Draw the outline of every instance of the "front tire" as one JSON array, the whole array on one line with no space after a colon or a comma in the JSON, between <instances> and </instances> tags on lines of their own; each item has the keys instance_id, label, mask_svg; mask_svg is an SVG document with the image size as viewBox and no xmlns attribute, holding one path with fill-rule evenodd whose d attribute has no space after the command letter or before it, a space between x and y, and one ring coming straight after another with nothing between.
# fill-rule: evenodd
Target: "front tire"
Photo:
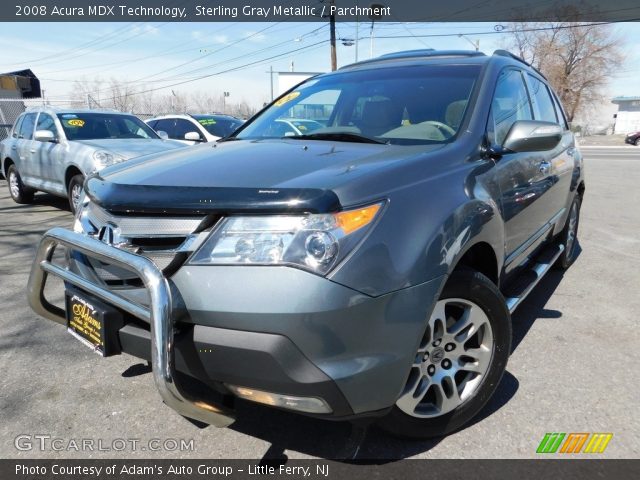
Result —
<instances>
[{"instance_id":1,"label":"front tire","mask_svg":"<svg viewBox=\"0 0 640 480\"><path fill-rule=\"evenodd\" d=\"M412 438L426 438L446 435L461 428L479 413L495 391L505 370L511 347L511 319L504 298L496 286L483 274L470 270L454 271L448 280L430 318L424 335L419 346L405 386L399 398L389 414L380 420L380 427L395 435Z\"/></svg>"},{"instance_id":2,"label":"front tire","mask_svg":"<svg viewBox=\"0 0 640 480\"><path fill-rule=\"evenodd\" d=\"M9 166L7 173L7 181L11 198L18 204L27 204L32 203L35 191L31 189L23 184L22 180L16 166L13 164Z\"/></svg>"},{"instance_id":3,"label":"front tire","mask_svg":"<svg viewBox=\"0 0 640 480\"><path fill-rule=\"evenodd\" d=\"M76 174L78 175L73 176L69 182L67 190L68 194L68 199L71 211L71 213L75 214L77 209L78 203L83 190L84 176L80 174Z\"/></svg>"}]
</instances>

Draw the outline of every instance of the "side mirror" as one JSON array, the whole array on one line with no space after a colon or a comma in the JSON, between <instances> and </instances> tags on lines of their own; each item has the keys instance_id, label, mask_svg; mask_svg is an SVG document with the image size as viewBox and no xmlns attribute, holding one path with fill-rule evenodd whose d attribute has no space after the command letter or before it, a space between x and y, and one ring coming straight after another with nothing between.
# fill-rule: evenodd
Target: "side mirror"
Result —
<instances>
[{"instance_id":1,"label":"side mirror","mask_svg":"<svg viewBox=\"0 0 640 480\"><path fill-rule=\"evenodd\" d=\"M54 133L48 130L36 130L35 135L34 133L34 138L36 141L45 142L57 142L56 137Z\"/></svg>"},{"instance_id":2,"label":"side mirror","mask_svg":"<svg viewBox=\"0 0 640 480\"><path fill-rule=\"evenodd\" d=\"M191 132L187 132L184 137L185 140L190 141L200 142L204 140L202 139L201 135L197 132L193 131Z\"/></svg>"},{"instance_id":3,"label":"side mirror","mask_svg":"<svg viewBox=\"0 0 640 480\"><path fill-rule=\"evenodd\" d=\"M164 140L168 140L169 138L169 137L166 131L158 131L156 132L160 138Z\"/></svg>"},{"instance_id":4,"label":"side mirror","mask_svg":"<svg viewBox=\"0 0 640 480\"><path fill-rule=\"evenodd\" d=\"M515 122L510 129L503 143L502 147L505 152L527 152L548 151L554 149L559 143L562 137L563 130L561 126L555 123L551 122L528 120L520 120Z\"/></svg>"}]
</instances>

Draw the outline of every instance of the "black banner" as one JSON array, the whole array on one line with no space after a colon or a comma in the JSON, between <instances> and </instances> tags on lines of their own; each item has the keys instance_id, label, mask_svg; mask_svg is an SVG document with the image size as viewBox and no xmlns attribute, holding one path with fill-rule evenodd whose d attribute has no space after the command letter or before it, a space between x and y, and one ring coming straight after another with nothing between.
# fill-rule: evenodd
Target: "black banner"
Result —
<instances>
[{"instance_id":1,"label":"black banner","mask_svg":"<svg viewBox=\"0 0 640 480\"><path fill-rule=\"evenodd\" d=\"M339 21L414 22L486 21L505 21L565 19L569 21L629 21L640 20L640 6L637 0L619 0L604 2L597 0L492 0L256 0L97 0L93 1L79 0L14 0L0 3L0 21L34 22L47 21L61 22L90 21L136 22L141 21L185 22L272 21L317 21L332 15Z\"/></svg>"},{"instance_id":2,"label":"black banner","mask_svg":"<svg viewBox=\"0 0 640 480\"><path fill-rule=\"evenodd\" d=\"M599 460L593 459L539 460L406 460L384 464L363 462L353 463L322 460L149 460L0 460L0 479L5 480L51 480L55 479L92 480L129 480L230 479L237 480L253 478L322 480L327 479L371 480L376 478L388 480L395 479L404 480L418 478L475 480L480 479L502 480L555 479L569 480L612 479L618 480L635 479L640 475L640 460Z\"/></svg>"}]
</instances>

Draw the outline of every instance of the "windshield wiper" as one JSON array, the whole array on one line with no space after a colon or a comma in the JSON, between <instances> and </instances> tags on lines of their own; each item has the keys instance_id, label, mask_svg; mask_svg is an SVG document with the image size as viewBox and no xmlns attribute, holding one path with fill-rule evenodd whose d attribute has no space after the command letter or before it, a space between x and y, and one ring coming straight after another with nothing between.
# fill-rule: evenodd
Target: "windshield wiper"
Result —
<instances>
[{"instance_id":1,"label":"windshield wiper","mask_svg":"<svg viewBox=\"0 0 640 480\"><path fill-rule=\"evenodd\" d=\"M347 142L381 144L386 144L389 142L384 142L379 140L351 132L327 132L323 133L313 133L301 135L281 137L284 139L307 140L333 140Z\"/></svg>"},{"instance_id":2,"label":"windshield wiper","mask_svg":"<svg viewBox=\"0 0 640 480\"><path fill-rule=\"evenodd\" d=\"M217 142L217 143L240 140L240 139L234 136L226 136L228 137L223 137L215 141Z\"/></svg>"}]
</instances>

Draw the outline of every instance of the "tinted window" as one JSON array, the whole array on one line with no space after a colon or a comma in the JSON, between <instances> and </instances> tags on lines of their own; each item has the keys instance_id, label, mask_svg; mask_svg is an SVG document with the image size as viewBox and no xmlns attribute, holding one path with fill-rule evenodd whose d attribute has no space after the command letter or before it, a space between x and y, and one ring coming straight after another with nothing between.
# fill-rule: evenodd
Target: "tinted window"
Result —
<instances>
[{"instance_id":1,"label":"tinted window","mask_svg":"<svg viewBox=\"0 0 640 480\"><path fill-rule=\"evenodd\" d=\"M275 124L279 119L294 123L303 120L313 120L322 124L311 133L320 135L326 132L332 134L348 133L377 138L386 143L408 145L440 143L450 141L456 134L466 115L468 101L477 79L480 67L476 65L420 65L404 67L354 70L346 70L332 74L313 78L277 100L238 134L238 138L261 138L273 136L279 130ZM310 123L312 129L319 125Z\"/></svg>"},{"instance_id":2,"label":"tinted window","mask_svg":"<svg viewBox=\"0 0 640 480\"><path fill-rule=\"evenodd\" d=\"M34 131L35 123L37 114L33 113L24 116L24 118L20 126L18 133L18 138L28 139L32 139Z\"/></svg>"},{"instance_id":3,"label":"tinted window","mask_svg":"<svg viewBox=\"0 0 640 480\"><path fill-rule=\"evenodd\" d=\"M12 137L17 138L18 138L18 134L20 130L23 119L24 121L24 116L20 116L22 117L19 117L14 126L12 133Z\"/></svg>"},{"instance_id":4,"label":"tinted window","mask_svg":"<svg viewBox=\"0 0 640 480\"><path fill-rule=\"evenodd\" d=\"M198 127L191 122L187 120L183 119L175 119L175 125L173 131L174 136L168 135L172 138L184 140L187 133L192 132L196 132L200 135Z\"/></svg>"},{"instance_id":5,"label":"tinted window","mask_svg":"<svg viewBox=\"0 0 640 480\"><path fill-rule=\"evenodd\" d=\"M489 123L488 130L489 136L495 145L501 145L504 141L508 132L513 124L519 120L533 120L531 107L522 75L520 71L509 69L502 72L499 77L492 102L491 118Z\"/></svg>"},{"instance_id":6,"label":"tinted window","mask_svg":"<svg viewBox=\"0 0 640 480\"><path fill-rule=\"evenodd\" d=\"M170 119L163 119L155 122L154 130L159 131L164 131L170 137L168 138L173 138L174 120Z\"/></svg>"},{"instance_id":7,"label":"tinted window","mask_svg":"<svg viewBox=\"0 0 640 480\"><path fill-rule=\"evenodd\" d=\"M57 138L57 131L53 117L45 113L41 113L38 118L36 130L46 130L52 132Z\"/></svg>"},{"instance_id":8,"label":"tinted window","mask_svg":"<svg viewBox=\"0 0 640 480\"><path fill-rule=\"evenodd\" d=\"M536 119L551 122L557 123L557 119L555 110L552 99L545 84L534 77L530 75L528 75L529 80L530 92L534 105L534 109L536 112Z\"/></svg>"},{"instance_id":9,"label":"tinted window","mask_svg":"<svg viewBox=\"0 0 640 480\"><path fill-rule=\"evenodd\" d=\"M558 118L561 125L565 130L569 129L564 112L555 94L554 95L552 91L552 95Z\"/></svg>"},{"instance_id":10,"label":"tinted window","mask_svg":"<svg viewBox=\"0 0 640 480\"><path fill-rule=\"evenodd\" d=\"M155 121L151 121L147 123L150 127L157 131L155 127L157 123L157 121L153 120Z\"/></svg>"},{"instance_id":11,"label":"tinted window","mask_svg":"<svg viewBox=\"0 0 640 480\"><path fill-rule=\"evenodd\" d=\"M57 115L68 140L119 139L155 139L159 138L151 128L135 116L129 115L102 113L63 113Z\"/></svg>"}]
</instances>

